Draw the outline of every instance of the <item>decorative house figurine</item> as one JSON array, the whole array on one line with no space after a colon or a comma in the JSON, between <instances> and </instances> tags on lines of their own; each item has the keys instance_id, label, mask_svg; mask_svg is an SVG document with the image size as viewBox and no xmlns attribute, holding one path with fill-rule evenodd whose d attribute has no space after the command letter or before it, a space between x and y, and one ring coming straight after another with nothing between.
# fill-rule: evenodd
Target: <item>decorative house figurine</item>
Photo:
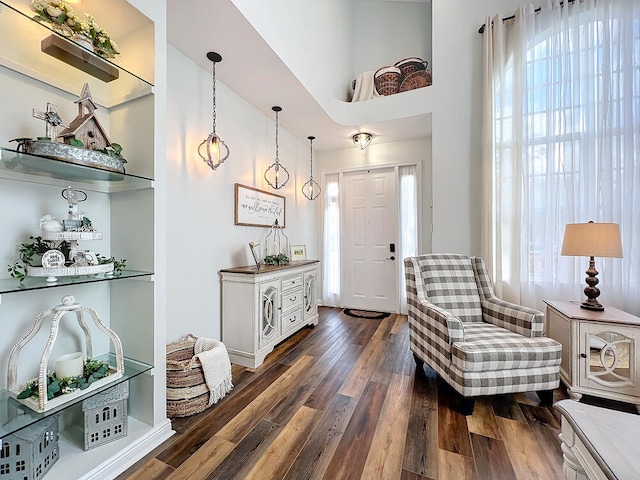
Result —
<instances>
[{"instance_id":1,"label":"decorative house figurine","mask_svg":"<svg viewBox=\"0 0 640 480\"><path fill-rule=\"evenodd\" d=\"M95 113L97 106L93 101L88 83L84 83L80 97L75 103L78 104L78 116L70 123L69 127L61 132L60 135L65 144L71 144L73 139L81 141L86 149L95 150L103 150L112 145L109 138L97 118Z\"/></svg>"},{"instance_id":2,"label":"decorative house figurine","mask_svg":"<svg viewBox=\"0 0 640 480\"><path fill-rule=\"evenodd\" d=\"M3 438L0 448L0 480L36 480L44 476L59 458L58 440L59 436L59 415L52 415Z\"/></svg>"},{"instance_id":3,"label":"decorative house figurine","mask_svg":"<svg viewBox=\"0 0 640 480\"><path fill-rule=\"evenodd\" d=\"M129 394L128 382L123 382L103 392L83 401L82 407L84 415L84 447L85 451L127 436L127 402Z\"/></svg>"}]
</instances>

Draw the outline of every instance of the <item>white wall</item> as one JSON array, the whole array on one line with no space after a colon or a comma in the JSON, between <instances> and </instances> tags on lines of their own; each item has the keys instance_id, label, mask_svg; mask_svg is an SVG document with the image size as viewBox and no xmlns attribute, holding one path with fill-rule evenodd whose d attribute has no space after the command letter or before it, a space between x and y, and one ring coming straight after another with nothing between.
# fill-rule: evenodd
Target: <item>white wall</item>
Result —
<instances>
[{"instance_id":1,"label":"white wall","mask_svg":"<svg viewBox=\"0 0 640 480\"><path fill-rule=\"evenodd\" d=\"M428 61L430 71L431 69L431 3L413 2L398 2L359 0L355 0L354 31L354 73L358 73L370 70L374 71L385 65L392 65L398 61L408 57L416 56Z\"/></svg>"},{"instance_id":2,"label":"white wall","mask_svg":"<svg viewBox=\"0 0 640 480\"><path fill-rule=\"evenodd\" d=\"M326 103L325 98L338 98L345 99L348 85L354 74L354 10L352 1L338 0L307 1L293 0L272 0L267 2L250 0L231 0L291 71L320 103Z\"/></svg>"},{"instance_id":3,"label":"white wall","mask_svg":"<svg viewBox=\"0 0 640 480\"><path fill-rule=\"evenodd\" d=\"M433 5L433 86L432 97L433 125L433 251L480 254L481 142L481 104L482 36L477 30L485 21L485 16L491 16L502 10L505 14L511 14L522 2L518 0L487 0L480 2L469 0L434 0Z\"/></svg>"},{"instance_id":4,"label":"white wall","mask_svg":"<svg viewBox=\"0 0 640 480\"><path fill-rule=\"evenodd\" d=\"M306 200L300 190L308 175L308 144L294 138L281 127L279 131L279 158L292 177L282 190L273 191L263 179L263 172L275 159L275 117L267 117L218 80L216 87L216 132L230 147L230 157L214 172L197 156L197 147L211 131L211 72L203 70L169 44L168 48L167 155L167 341L172 341L187 333L220 339L220 284L218 271L225 268L254 264L248 246L249 241L261 242L269 228L234 226L234 184L238 183L286 196L286 234L292 244L306 244L308 258L318 258L315 204ZM288 113L283 109L280 118Z\"/></svg>"}]
</instances>

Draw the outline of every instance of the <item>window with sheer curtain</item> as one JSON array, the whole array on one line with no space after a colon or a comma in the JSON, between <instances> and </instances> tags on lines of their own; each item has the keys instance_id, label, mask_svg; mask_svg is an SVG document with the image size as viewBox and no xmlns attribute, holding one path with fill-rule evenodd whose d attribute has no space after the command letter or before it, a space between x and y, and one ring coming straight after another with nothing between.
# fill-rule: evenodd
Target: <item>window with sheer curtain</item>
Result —
<instances>
[{"instance_id":1,"label":"window with sheer curtain","mask_svg":"<svg viewBox=\"0 0 640 480\"><path fill-rule=\"evenodd\" d=\"M640 2L633 0L584 0L569 3L550 2L551 8L543 7L537 14L530 5L520 7L513 20L504 20L499 16L487 20L487 25L494 24L484 32L483 125L483 189L482 254L490 267L498 294L504 298L542 309L544 299L581 299L588 258L559 256L566 223L611 222L620 223L624 257L620 259L596 259L602 293L600 301L640 315L640 188Z\"/></svg>"},{"instance_id":2,"label":"window with sheer curtain","mask_svg":"<svg viewBox=\"0 0 640 480\"><path fill-rule=\"evenodd\" d=\"M323 304L331 306L340 306L340 221L339 198L339 174L329 174L324 176L324 208L323 241Z\"/></svg>"}]
</instances>

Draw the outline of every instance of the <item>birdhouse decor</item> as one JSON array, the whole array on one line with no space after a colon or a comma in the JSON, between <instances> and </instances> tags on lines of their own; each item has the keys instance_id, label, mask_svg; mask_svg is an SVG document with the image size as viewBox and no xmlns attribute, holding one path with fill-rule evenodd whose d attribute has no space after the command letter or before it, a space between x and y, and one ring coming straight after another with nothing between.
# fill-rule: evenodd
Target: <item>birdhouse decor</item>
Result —
<instances>
[{"instance_id":1,"label":"birdhouse decor","mask_svg":"<svg viewBox=\"0 0 640 480\"><path fill-rule=\"evenodd\" d=\"M64 121L58 113L58 106L48 103L45 111L33 110L33 117L45 121L46 125L46 135L35 140L28 138L19 138L11 140L18 142L17 151L92 167L121 173L125 172L124 165L126 161L122 155L122 146L116 143L111 142L105 130L96 116L97 105L93 101L88 82L83 86L79 99L75 102L78 106L78 113L75 119L68 123ZM59 127L64 129L59 133Z\"/></svg>"},{"instance_id":2,"label":"birdhouse decor","mask_svg":"<svg viewBox=\"0 0 640 480\"><path fill-rule=\"evenodd\" d=\"M84 85L80 97L75 103L78 105L78 113L76 118L70 123L68 127L59 134L65 144L77 146L76 142L80 141L86 149L102 151L111 146L111 142L97 118L95 112L97 107L92 98L88 83Z\"/></svg>"}]
</instances>

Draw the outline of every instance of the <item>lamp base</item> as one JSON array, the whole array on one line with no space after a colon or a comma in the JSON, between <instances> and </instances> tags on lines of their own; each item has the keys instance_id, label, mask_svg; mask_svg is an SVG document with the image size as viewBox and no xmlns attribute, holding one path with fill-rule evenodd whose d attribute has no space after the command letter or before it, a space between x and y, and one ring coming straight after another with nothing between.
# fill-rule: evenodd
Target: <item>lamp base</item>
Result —
<instances>
[{"instance_id":1,"label":"lamp base","mask_svg":"<svg viewBox=\"0 0 640 480\"><path fill-rule=\"evenodd\" d=\"M585 273L588 275L585 279L587 286L584 290L584 294L588 299L580 304L581 308L593 311L603 311L604 307L596 300L600 294L600 290L595 286L600 282L597 278L598 272L595 268L595 264L594 257L591 255L588 269Z\"/></svg>"},{"instance_id":2,"label":"lamp base","mask_svg":"<svg viewBox=\"0 0 640 480\"><path fill-rule=\"evenodd\" d=\"M593 311L604 311L604 306L602 305L598 302L592 299L590 299L586 301L581 303L580 306L581 308Z\"/></svg>"}]
</instances>

